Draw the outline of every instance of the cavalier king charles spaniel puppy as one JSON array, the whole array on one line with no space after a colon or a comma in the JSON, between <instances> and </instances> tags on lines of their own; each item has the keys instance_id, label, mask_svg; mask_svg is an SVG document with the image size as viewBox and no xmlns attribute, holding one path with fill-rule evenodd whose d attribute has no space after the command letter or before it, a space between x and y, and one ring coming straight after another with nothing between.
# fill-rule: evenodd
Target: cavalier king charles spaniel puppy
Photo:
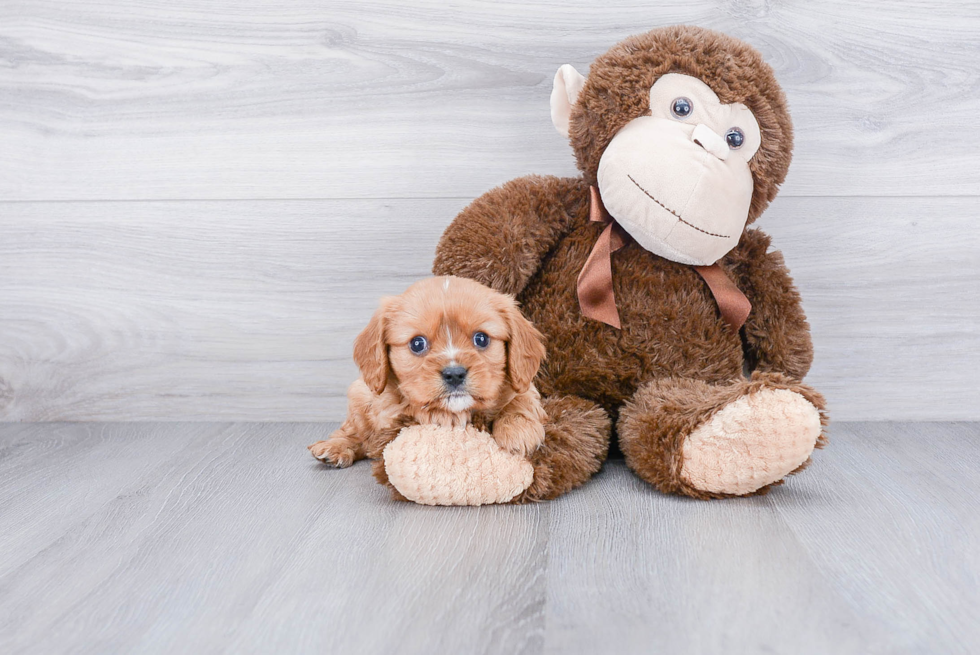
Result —
<instances>
[{"instance_id":1,"label":"cavalier king charles spaniel puppy","mask_svg":"<svg viewBox=\"0 0 980 655\"><path fill-rule=\"evenodd\" d=\"M527 456L543 444L545 415L538 392L532 382L546 353L541 333L521 314L514 299L469 279L450 276L420 280L399 296L384 298L366 328L355 338L353 355L362 375L348 390L348 417L328 439L307 447L318 460L343 468L365 457L377 458L403 427L414 424L435 424L456 429L470 424L490 432L499 446L511 452Z\"/></svg>"}]
</instances>

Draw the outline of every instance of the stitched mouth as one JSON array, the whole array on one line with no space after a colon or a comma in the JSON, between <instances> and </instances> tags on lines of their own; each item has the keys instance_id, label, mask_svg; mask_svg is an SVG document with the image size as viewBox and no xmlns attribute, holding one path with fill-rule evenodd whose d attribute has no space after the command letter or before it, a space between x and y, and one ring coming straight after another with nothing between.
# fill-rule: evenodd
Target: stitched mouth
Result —
<instances>
[{"instance_id":1,"label":"stitched mouth","mask_svg":"<svg viewBox=\"0 0 980 655\"><path fill-rule=\"evenodd\" d=\"M731 238L727 235L717 234L709 232L685 220L675 211L668 207L656 198L645 189L629 175L627 175L628 179L648 197L657 204L676 217L679 221L692 228L707 235L719 238Z\"/></svg>"}]
</instances>

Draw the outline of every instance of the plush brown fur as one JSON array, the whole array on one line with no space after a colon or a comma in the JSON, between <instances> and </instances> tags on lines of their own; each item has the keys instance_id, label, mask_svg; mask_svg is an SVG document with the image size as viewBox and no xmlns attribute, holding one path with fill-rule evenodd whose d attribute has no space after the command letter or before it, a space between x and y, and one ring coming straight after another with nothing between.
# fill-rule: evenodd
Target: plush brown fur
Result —
<instances>
[{"instance_id":1,"label":"plush brown fur","mask_svg":"<svg viewBox=\"0 0 980 655\"><path fill-rule=\"evenodd\" d=\"M363 376L351 385L348 395L348 417L339 429L326 440L308 446L314 457L342 468L364 457L380 458L384 447L408 424L435 424L451 427L472 423L491 432L500 447L526 457L537 450L545 439L544 414L538 391L531 382L545 353L541 334L522 316L513 299L466 278L444 277L419 281L400 296L384 298L368 325L355 340L354 358ZM467 369L465 390L473 402L463 409L455 406L442 377L442 370L452 362ZM429 351L421 355L410 352L409 343L416 335L428 338ZM478 330L490 335L490 345L480 350L471 339Z\"/></svg>"},{"instance_id":2,"label":"plush brown fur","mask_svg":"<svg viewBox=\"0 0 980 655\"><path fill-rule=\"evenodd\" d=\"M591 475L596 453L604 453L609 434L607 414L616 420L624 403L629 403L619 421L620 438L635 472L662 490L708 498L682 481L676 465L679 439L733 398L760 388L791 388L824 410L822 398L800 382L812 362L812 346L800 299L779 252L768 252L770 238L758 230L746 229L738 246L719 262L754 305L741 336L732 332L723 321L709 289L691 267L660 258L631 241L612 257L614 291L623 327L621 331L581 315L575 282L603 227L589 222L588 200L601 154L619 128L648 111L648 90L662 73L681 72L703 79L725 103L742 102L754 112L762 131L762 146L750 164L755 186L748 222L754 221L775 196L792 158L792 129L784 98L771 69L753 48L731 37L694 27L666 28L628 39L595 61L572 112L570 134L582 178L530 176L513 180L477 199L458 216L439 241L433 272L469 277L517 297L527 317L546 335L550 352L535 381L544 397L575 398L586 408L598 403L606 412L589 414L587 427L563 425L560 417L551 416L552 434L579 435L561 442L566 454L561 479ZM693 394L686 403L676 404L673 396L649 394L660 383ZM745 362L759 371L782 374L741 380ZM536 491L538 498L552 497L561 491ZM678 426L679 432L663 431L660 423Z\"/></svg>"},{"instance_id":3,"label":"plush brown fur","mask_svg":"<svg viewBox=\"0 0 980 655\"><path fill-rule=\"evenodd\" d=\"M531 462L534 467L534 476L531 486L511 502L519 503L553 499L585 482L600 469L607 455L609 446L610 421L606 413L593 403L577 397L553 397L544 399L543 404L546 414L544 443L531 457Z\"/></svg>"}]
</instances>

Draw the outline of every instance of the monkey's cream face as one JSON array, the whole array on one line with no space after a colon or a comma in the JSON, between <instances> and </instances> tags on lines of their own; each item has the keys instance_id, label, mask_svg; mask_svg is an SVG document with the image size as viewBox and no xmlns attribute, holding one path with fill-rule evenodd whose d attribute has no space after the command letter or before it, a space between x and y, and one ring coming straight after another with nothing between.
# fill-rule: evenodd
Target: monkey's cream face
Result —
<instances>
[{"instance_id":1,"label":"monkey's cream face","mask_svg":"<svg viewBox=\"0 0 980 655\"><path fill-rule=\"evenodd\" d=\"M667 74L658 79L650 91L651 114L634 119L618 132L604 151L598 167L598 184L603 203L610 214L644 248L667 259L690 265L711 265L736 246L746 222L753 192L753 179L748 163L761 145L760 129L751 111L743 104L722 104L715 93L701 80L687 75Z\"/></svg>"}]
</instances>

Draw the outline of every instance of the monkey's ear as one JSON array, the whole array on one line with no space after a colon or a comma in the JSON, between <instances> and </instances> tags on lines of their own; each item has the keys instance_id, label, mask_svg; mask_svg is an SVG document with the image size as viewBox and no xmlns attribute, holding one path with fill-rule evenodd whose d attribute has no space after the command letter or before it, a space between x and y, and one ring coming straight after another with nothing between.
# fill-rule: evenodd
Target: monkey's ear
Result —
<instances>
[{"instance_id":1,"label":"monkey's ear","mask_svg":"<svg viewBox=\"0 0 980 655\"><path fill-rule=\"evenodd\" d=\"M565 64L560 67L555 76L550 100L552 120L559 133L566 137L569 137L569 126L571 109L583 87L586 79L572 65Z\"/></svg>"},{"instance_id":2,"label":"monkey's ear","mask_svg":"<svg viewBox=\"0 0 980 655\"><path fill-rule=\"evenodd\" d=\"M359 368L363 379L366 384L374 393L379 394L385 389L390 369L386 339L386 332L388 319L395 305L396 299L392 297L383 297L378 308L365 328L355 339L354 343L353 356L355 362Z\"/></svg>"}]
</instances>

